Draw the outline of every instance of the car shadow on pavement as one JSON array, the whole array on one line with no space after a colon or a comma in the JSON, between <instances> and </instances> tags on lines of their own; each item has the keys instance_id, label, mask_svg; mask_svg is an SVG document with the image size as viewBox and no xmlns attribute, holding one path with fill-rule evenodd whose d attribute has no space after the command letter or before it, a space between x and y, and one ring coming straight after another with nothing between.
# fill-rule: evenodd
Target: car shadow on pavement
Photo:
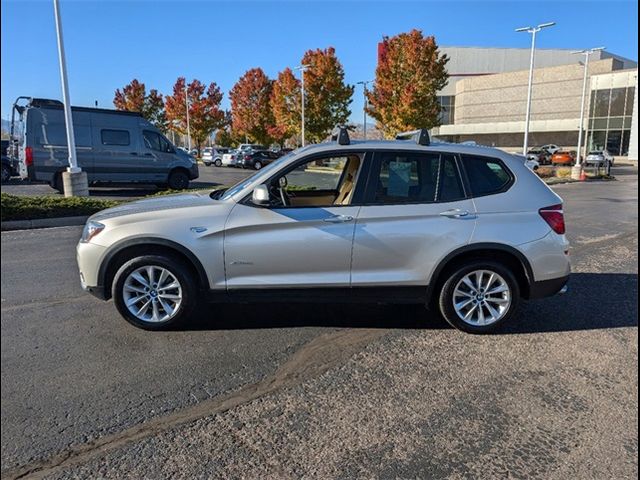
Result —
<instances>
[{"instance_id":1,"label":"car shadow on pavement","mask_svg":"<svg viewBox=\"0 0 640 480\"><path fill-rule=\"evenodd\" d=\"M200 309L186 328L190 330L223 330L316 327L410 329L446 329L451 328L436 312L427 310L420 305L335 304L325 303L257 303L253 304L213 304ZM638 279L636 274L618 274L576 273L571 276L568 294L540 300L522 302L516 316L495 333L499 334L520 334L615 328L637 326L637 295Z\"/></svg>"}]
</instances>

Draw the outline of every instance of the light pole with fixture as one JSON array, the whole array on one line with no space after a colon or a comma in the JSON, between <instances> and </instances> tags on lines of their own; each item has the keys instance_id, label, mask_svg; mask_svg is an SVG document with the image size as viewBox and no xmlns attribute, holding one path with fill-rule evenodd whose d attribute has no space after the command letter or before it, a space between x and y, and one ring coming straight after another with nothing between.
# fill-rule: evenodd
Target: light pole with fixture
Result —
<instances>
[{"instance_id":1,"label":"light pole with fixture","mask_svg":"<svg viewBox=\"0 0 640 480\"><path fill-rule=\"evenodd\" d=\"M577 151L577 159L576 166L581 167L581 155L584 125L584 114L586 99L586 95L588 75L589 58L593 53L604 50L607 47L598 47L596 48L588 49L570 52L573 54L580 54L585 56L583 80L583 84L580 115L579 132Z\"/></svg>"},{"instance_id":2,"label":"light pole with fixture","mask_svg":"<svg viewBox=\"0 0 640 480\"><path fill-rule=\"evenodd\" d=\"M301 64L303 65L298 66L293 69L301 71L301 142L303 148L305 145L305 92L304 73L311 65Z\"/></svg>"},{"instance_id":3,"label":"light pole with fixture","mask_svg":"<svg viewBox=\"0 0 640 480\"><path fill-rule=\"evenodd\" d=\"M188 150L190 154L191 152L191 145L190 128L189 107L188 91L188 87L185 79L185 91L186 113L186 118L187 134Z\"/></svg>"},{"instance_id":4,"label":"light pole with fixture","mask_svg":"<svg viewBox=\"0 0 640 480\"><path fill-rule=\"evenodd\" d=\"M366 112L367 100L367 86L368 84L373 82L372 80L369 80L365 81L360 81L356 83L363 86L363 96L364 100L363 111L363 135L365 141L367 137L367 116Z\"/></svg>"},{"instance_id":5,"label":"light pole with fixture","mask_svg":"<svg viewBox=\"0 0 640 480\"><path fill-rule=\"evenodd\" d=\"M530 59L530 66L528 84L527 105L526 110L525 127L523 149L523 155L527 155L528 146L529 128L531 112L531 105L532 89L533 75L535 51L536 34L544 28L550 27L555 25L555 22L547 22L534 27L522 27L515 30L517 32L526 32L532 34L532 39Z\"/></svg>"},{"instance_id":6,"label":"light pole with fixture","mask_svg":"<svg viewBox=\"0 0 640 480\"><path fill-rule=\"evenodd\" d=\"M87 174L78 166L73 123L66 67L66 58L64 46L59 1L53 0L57 39L62 91L68 153L68 160L69 166L66 171L62 173L62 182L65 197L76 196L89 196Z\"/></svg>"}]
</instances>

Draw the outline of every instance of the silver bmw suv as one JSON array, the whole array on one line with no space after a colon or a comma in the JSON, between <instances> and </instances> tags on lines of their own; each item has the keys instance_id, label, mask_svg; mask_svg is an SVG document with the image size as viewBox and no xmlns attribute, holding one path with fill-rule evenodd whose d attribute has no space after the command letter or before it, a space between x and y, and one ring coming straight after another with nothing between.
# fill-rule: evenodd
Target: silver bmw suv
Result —
<instances>
[{"instance_id":1,"label":"silver bmw suv","mask_svg":"<svg viewBox=\"0 0 640 480\"><path fill-rule=\"evenodd\" d=\"M499 150L479 146L430 142L427 131L410 132L394 141L351 141L343 128L332 142L299 148L227 190L176 195L137 201L99 212L88 220L76 250L82 287L102 299L112 299L121 315L133 325L152 330L173 327L187 320L199 302L302 301L420 303L438 310L453 327L472 333L486 333L514 318L520 299L534 299L564 292L570 271L562 202L519 158Z\"/></svg>"}]
</instances>

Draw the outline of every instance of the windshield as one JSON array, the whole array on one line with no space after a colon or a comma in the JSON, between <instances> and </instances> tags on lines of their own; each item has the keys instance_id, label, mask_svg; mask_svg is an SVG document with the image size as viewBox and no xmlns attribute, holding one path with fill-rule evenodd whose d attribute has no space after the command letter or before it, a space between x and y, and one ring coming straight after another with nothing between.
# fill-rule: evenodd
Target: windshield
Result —
<instances>
[{"instance_id":1,"label":"windshield","mask_svg":"<svg viewBox=\"0 0 640 480\"><path fill-rule=\"evenodd\" d=\"M243 180L226 190L224 195L219 199L223 201L228 199L247 188L254 180L256 176L261 175L272 172L273 170L277 170L282 162L294 155L294 152L291 152L268 165L247 178Z\"/></svg>"}]
</instances>

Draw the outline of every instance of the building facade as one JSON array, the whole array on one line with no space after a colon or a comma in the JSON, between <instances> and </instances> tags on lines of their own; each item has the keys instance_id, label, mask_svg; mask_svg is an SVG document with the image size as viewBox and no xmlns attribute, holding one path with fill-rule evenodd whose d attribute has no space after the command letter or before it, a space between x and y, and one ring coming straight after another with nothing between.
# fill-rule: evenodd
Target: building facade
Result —
<instances>
[{"instance_id":1,"label":"building facade","mask_svg":"<svg viewBox=\"0 0 640 480\"><path fill-rule=\"evenodd\" d=\"M455 142L470 141L515 151L522 148L524 134L530 51L526 49L491 49L456 47L443 47L442 51L450 57L449 66L450 82L440 93L439 99L442 106L441 127L434 129L433 134L442 139ZM638 133L631 126L637 115L637 100L636 96L637 70L636 62L602 51L591 56L588 73L590 86L586 101L585 121L583 127L587 132L587 148L609 148L614 155L626 155L637 142L633 135ZM537 50L533 83L529 145L534 146L553 144L576 149L578 138L584 69L579 57L566 50Z\"/></svg>"}]
</instances>

